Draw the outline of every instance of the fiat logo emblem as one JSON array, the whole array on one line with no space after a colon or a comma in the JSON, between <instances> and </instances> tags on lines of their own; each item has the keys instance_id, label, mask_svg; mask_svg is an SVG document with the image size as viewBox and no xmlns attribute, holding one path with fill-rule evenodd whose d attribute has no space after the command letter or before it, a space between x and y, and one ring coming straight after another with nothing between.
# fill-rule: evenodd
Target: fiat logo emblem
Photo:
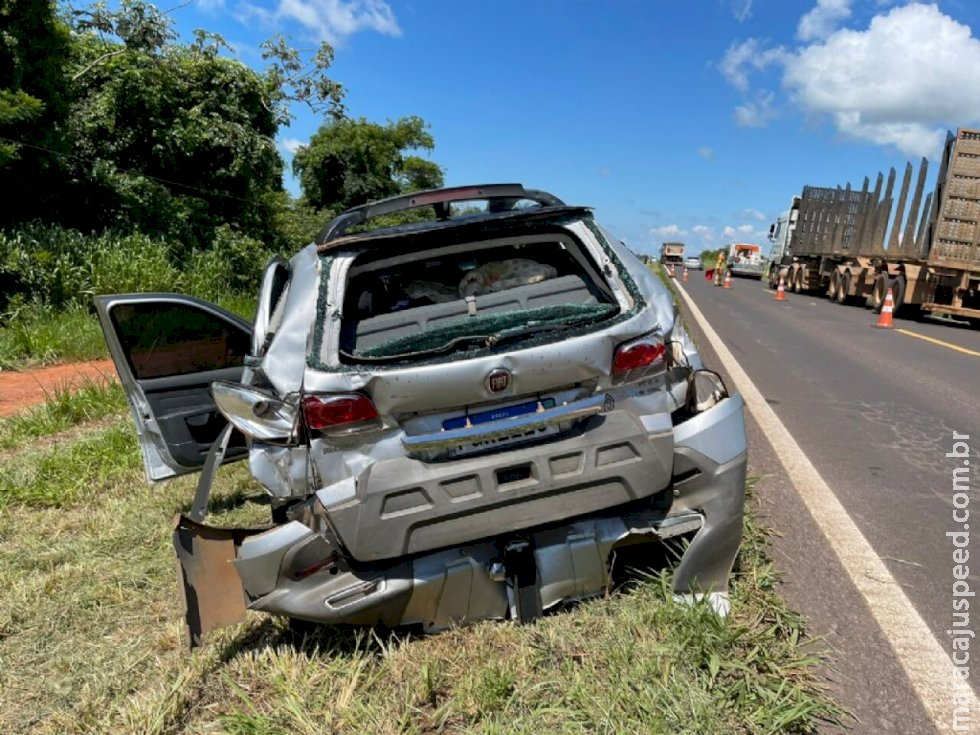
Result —
<instances>
[{"instance_id":1,"label":"fiat logo emblem","mask_svg":"<svg viewBox=\"0 0 980 735\"><path fill-rule=\"evenodd\" d=\"M490 372L485 379L485 387L489 393L500 393L507 390L510 386L511 378L511 372L501 367Z\"/></svg>"}]
</instances>

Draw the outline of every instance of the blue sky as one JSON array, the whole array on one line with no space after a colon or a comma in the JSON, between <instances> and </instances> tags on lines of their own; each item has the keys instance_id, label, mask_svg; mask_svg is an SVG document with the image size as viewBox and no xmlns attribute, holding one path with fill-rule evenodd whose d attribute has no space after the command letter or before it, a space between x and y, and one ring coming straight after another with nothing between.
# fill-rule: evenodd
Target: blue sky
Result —
<instances>
[{"instance_id":1,"label":"blue sky","mask_svg":"<svg viewBox=\"0 0 980 735\"><path fill-rule=\"evenodd\" d=\"M980 42L972 29L980 27L980 8L970 0L926 4L869 0L707 0L684 2L669 0L582 2L567 0L473 2L350 0L198 0L172 12L181 34L201 27L224 35L243 62L260 66L259 43L273 33L283 33L299 48L313 49L321 39L334 44L336 56L330 75L346 87L348 113L378 121L417 114L429 123L437 145L430 157L445 168L447 185L511 181L549 190L569 202L595 206L598 218L639 252L655 252L662 240L684 240L694 252L736 240L764 244L769 224L803 185L860 184L863 176L938 153L945 129L980 124ZM297 106L293 126L280 132L278 143L288 162L295 147L305 143L323 121Z\"/></svg>"}]
</instances>

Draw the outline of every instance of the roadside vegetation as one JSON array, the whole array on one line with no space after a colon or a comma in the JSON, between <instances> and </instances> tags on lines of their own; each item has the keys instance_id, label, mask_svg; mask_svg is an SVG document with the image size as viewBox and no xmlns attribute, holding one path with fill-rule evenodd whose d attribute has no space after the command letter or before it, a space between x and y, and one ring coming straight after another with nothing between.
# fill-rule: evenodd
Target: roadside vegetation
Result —
<instances>
[{"instance_id":1,"label":"roadside vegetation","mask_svg":"<svg viewBox=\"0 0 980 735\"><path fill-rule=\"evenodd\" d=\"M13 450L38 440L55 437L69 430L83 428L111 417L123 415L126 411L126 402L121 386L114 381L106 379L89 379L80 382L65 384L46 394L45 402L5 418L0 418L0 450Z\"/></svg>"},{"instance_id":2,"label":"roadside vegetation","mask_svg":"<svg viewBox=\"0 0 980 735\"><path fill-rule=\"evenodd\" d=\"M220 35L198 30L189 41L178 38L170 14L143 0L85 6L16 1L4 10L5 25L0 50L0 178L18 183L5 191L0 217L0 370L106 355L92 309L92 296L104 293L178 291L234 306L251 318L251 302L262 268L273 254L290 254L311 241L328 220L343 209L393 194L442 185L444 170L426 157L436 145L424 121L412 115L381 124L348 115L343 85L328 75L334 52L329 45L301 53L276 36L263 43L264 68L254 69L239 62ZM301 184L302 194L293 198L283 187L284 160L275 138L290 119L293 105L307 105L323 117L323 125L294 156L293 169Z\"/></svg>"},{"instance_id":3,"label":"roadside vegetation","mask_svg":"<svg viewBox=\"0 0 980 735\"><path fill-rule=\"evenodd\" d=\"M682 306L682 301L679 293L676 288L675 279L670 276L666 268L660 262L654 261L649 261L647 265L648 270L652 271L666 288L670 292L678 317L683 320L685 312Z\"/></svg>"},{"instance_id":4,"label":"roadside vegetation","mask_svg":"<svg viewBox=\"0 0 980 735\"><path fill-rule=\"evenodd\" d=\"M188 507L195 481L187 478L148 488L128 416L111 416L92 432L47 445L21 444L17 454L0 460L0 581L6 593L0 598L0 727L3 733L293 733L297 732L690 733L807 733L842 715L824 695L818 682L819 650L806 642L802 622L777 596L766 534L750 521L734 579L732 616L721 622L705 607L688 608L671 602L669 575L638 575L627 589L549 616L530 626L490 622L425 638L365 631L320 628L303 634L291 632L285 622L256 614L242 625L213 635L203 649L192 655L184 653L170 542L171 516ZM220 471L208 521L218 526L265 523L270 511L244 466L239 464Z\"/></svg>"},{"instance_id":5,"label":"roadside vegetation","mask_svg":"<svg viewBox=\"0 0 980 735\"><path fill-rule=\"evenodd\" d=\"M723 252L727 252L728 248L724 247L713 250L702 251L699 256L701 260L703 268L706 270L715 268L717 263L718 256Z\"/></svg>"}]
</instances>

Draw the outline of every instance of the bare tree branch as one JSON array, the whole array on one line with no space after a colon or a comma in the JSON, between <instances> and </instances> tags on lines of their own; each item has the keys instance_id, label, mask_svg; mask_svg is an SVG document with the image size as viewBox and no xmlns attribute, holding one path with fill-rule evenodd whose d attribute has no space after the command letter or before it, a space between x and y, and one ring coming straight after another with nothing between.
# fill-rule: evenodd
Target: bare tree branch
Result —
<instances>
[{"instance_id":1,"label":"bare tree branch","mask_svg":"<svg viewBox=\"0 0 980 735\"><path fill-rule=\"evenodd\" d=\"M127 48L119 48L117 50L105 53L93 61L72 77L72 82L76 81L100 64L112 57L120 55L126 52Z\"/></svg>"}]
</instances>

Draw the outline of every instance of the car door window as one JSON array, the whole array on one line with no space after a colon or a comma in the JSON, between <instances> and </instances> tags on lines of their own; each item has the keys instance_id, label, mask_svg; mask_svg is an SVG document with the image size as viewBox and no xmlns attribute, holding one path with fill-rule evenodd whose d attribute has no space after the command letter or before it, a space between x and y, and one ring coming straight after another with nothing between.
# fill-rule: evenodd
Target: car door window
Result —
<instances>
[{"instance_id":1,"label":"car door window","mask_svg":"<svg viewBox=\"0 0 980 735\"><path fill-rule=\"evenodd\" d=\"M111 312L112 319L136 380L152 379L195 372L202 372L242 366L249 349L249 336L215 314L185 304L134 303L117 305Z\"/></svg>"}]
</instances>

